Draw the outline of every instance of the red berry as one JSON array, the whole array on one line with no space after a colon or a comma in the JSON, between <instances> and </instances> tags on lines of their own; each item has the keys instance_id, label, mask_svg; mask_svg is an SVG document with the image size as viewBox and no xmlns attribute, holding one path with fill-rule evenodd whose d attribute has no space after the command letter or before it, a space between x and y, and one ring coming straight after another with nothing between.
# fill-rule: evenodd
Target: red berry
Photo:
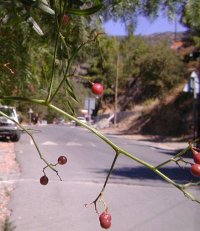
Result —
<instances>
[{"instance_id":1,"label":"red berry","mask_svg":"<svg viewBox=\"0 0 200 231\"><path fill-rule=\"evenodd\" d=\"M198 154L193 154L193 158L195 163L200 164L200 153L196 153Z\"/></svg>"},{"instance_id":2,"label":"red berry","mask_svg":"<svg viewBox=\"0 0 200 231\"><path fill-rule=\"evenodd\" d=\"M103 212L99 217L100 224L102 228L107 229L111 227L111 215L107 212Z\"/></svg>"},{"instance_id":3,"label":"red berry","mask_svg":"<svg viewBox=\"0 0 200 231\"><path fill-rule=\"evenodd\" d=\"M191 168L191 172L194 176L199 177L200 177L200 164L193 164Z\"/></svg>"},{"instance_id":4,"label":"red berry","mask_svg":"<svg viewBox=\"0 0 200 231\"><path fill-rule=\"evenodd\" d=\"M40 180L40 184L45 185L47 185L49 180L48 181L48 177L45 175L41 177Z\"/></svg>"},{"instance_id":5,"label":"red berry","mask_svg":"<svg viewBox=\"0 0 200 231\"><path fill-rule=\"evenodd\" d=\"M63 165L67 163L67 158L64 156L60 156L58 159L58 163L61 165Z\"/></svg>"},{"instance_id":6,"label":"red berry","mask_svg":"<svg viewBox=\"0 0 200 231\"><path fill-rule=\"evenodd\" d=\"M67 25L70 19L69 15L65 14L63 15L64 14L59 14L58 17L58 21L60 25L62 22L63 25Z\"/></svg>"},{"instance_id":7,"label":"red berry","mask_svg":"<svg viewBox=\"0 0 200 231\"><path fill-rule=\"evenodd\" d=\"M69 15L64 14L63 17L63 24L66 25L67 25L70 19Z\"/></svg>"},{"instance_id":8,"label":"red berry","mask_svg":"<svg viewBox=\"0 0 200 231\"><path fill-rule=\"evenodd\" d=\"M97 95L101 95L103 93L104 89L103 85L99 83L93 83L92 88L93 89L91 89L93 93Z\"/></svg>"}]
</instances>

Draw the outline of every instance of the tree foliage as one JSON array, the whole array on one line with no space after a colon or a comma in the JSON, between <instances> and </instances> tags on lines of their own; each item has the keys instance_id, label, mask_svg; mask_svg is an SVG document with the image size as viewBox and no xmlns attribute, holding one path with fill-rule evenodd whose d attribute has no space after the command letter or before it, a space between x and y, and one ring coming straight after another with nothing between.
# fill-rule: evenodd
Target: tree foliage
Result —
<instances>
[{"instance_id":1,"label":"tree foliage","mask_svg":"<svg viewBox=\"0 0 200 231\"><path fill-rule=\"evenodd\" d=\"M89 94L82 87L82 85L90 87L92 82L98 81L102 82L105 86L104 100L113 101L116 72L117 55L119 55L120 63L119 84L119 90L122 95L125 88L129 82L136 78L140 79L141 85L151 86L152 92L151 96L155 97L173 86L182 75L182 68L178 59L167 47L151 46L141 38L136 38L133 34L133 27L129 23L136 23L137 15L145 15L153 18L157 16L160 9L171 17L178 13L182 14L190 27L198 29L198 3L194 1L186 1L182 0L176 1L171 0L165 1L161 0L157 1L152 0L146 1L134 1L115 0L103 1L99 0L93 1L46 1L42 0L32 1L11 1L5 1L0 3L0 18L1 22L0 27L1 34L0 41L1 46L0 69L0 80L1 82L0 91L2 95L17 95L26 96L49 97L48 92L51 88L51 97L63 80L61 92L54 99L56 103L73 113L73 107L77 112L78 108L76 101L80 101L84 98L81 94ZM116 20L120 19L129 25L129 37L120 39L110 38L104 35L95 36L102 31L100 18L91 14L97 12L107 20L111 18ZM79 75L78 68L86 64L87 73ZM68 22L65 24L61 19L64 14L68 16ZM78 90L75 95L76 88L82 89L80 95ZM165 51L159 53L160 48ZM56 45L56 53L53 52ZM55 62L52 64L55 55ZM79 76L72 76L77 73ZM103 10L100 10L103 4Z\"/></svg>"},{"instance_id":2,"label":"tree foliage","mask_svg":"<svg viewBox=\"0 0 200 231\"><path fill-rule=\"evenodd\" d=\"M148 17L151 20L155 19L159 14L160 11L164 14L170 19L174 19L175 14L179 14L177 15L183 14L183 10L185 5L187 2L187 0L180 0L176 1L172 0L145 0L141 1L137 0L110 0L105 2L106 6L105 8L108 9L104 11L104 16L105 20L109 20L111 17L114 21L119 19L127 24L127 26L132 23L132 24L136 25L137 23L138 16L141 15Z\"/></svg>"},{"instance_id":3,"label":"tree foliage","mask_svg":"<svg viewBox=\"0 0 200 231\"><path fill-rule=\"evenodd\" d=\"M149 46L146 52L140 59L137 64L140 68L139 75L138 75L141 79L146 98L151 97L161 97L167 92L178 84L184 81L184 66L182 62L178 56L174 51L170 50L169 47L164 44L157 44L159 45Z\"/></svg>"},{"instance_id":4,"label":"tree foliage","mask_svg":"<svg viewBox=\"0 0 200 231\"><path fill-rule=\"evenodd\" d=\"M0 3L0 15L1 23L0 28L1 34L0 41L1 47L0 68L1 72L0 77L2 83L0 87L1 95L19 95L22 97L35 95L35 97L42 98L47 97L50 87L52 94L62 81L64 75L72 75L75 69L75 63L84 58L85 52L79 52L79 57L75 62L75 57L82 46L86 42L92 37L91 33L98 25L92 26L92 22L90 15L100 9L101 5L99 1L85 3L83 9L80 1L68 1L64 2L58 1L49 1L49 5L45 0L37 1L6 1ZM63 105L64 109L72 110L77 107L71 105L73 101L77 100L73 92L72 80L66 78L62 88L62 97L60 94L55 100L59 105ZM67 22L62 21L63 14L69 17ZM53 57L55 57L55 61L52 68ZM76 95L81 99L84 98L79 94ZM56 45L56 54L53 51ZM80 18L80 15L85 16ZM79 90L81 86L79 83ZM56 39L56 44L54 42Z\"/></svg>"},{"instance_id":5,"label":"tree foliage","mask_svg":"<svg viewBox=\"0 0 200 231\"><path fill-rule=\"evenodd\" d=\"M199 35L200 29L200 13L199 8L200 10L200 5L199 1L198 1L191 0L186 3L188 4L185 4L185 7L182 14L181 21L183 24L189 28L193 39L194 43L198 49L200 46L200 39Z\"/></svg>"}]
</instances>

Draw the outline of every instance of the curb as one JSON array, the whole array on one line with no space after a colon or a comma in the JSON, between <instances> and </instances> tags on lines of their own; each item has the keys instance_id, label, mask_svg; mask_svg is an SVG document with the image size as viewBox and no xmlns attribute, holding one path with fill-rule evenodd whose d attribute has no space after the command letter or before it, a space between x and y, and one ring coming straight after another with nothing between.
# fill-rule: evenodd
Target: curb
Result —
<instances>
[{"instance_id":1,"label":"curb","mask_svg":"<svg viewBox=\"0 0 200 231\"><path fill-rule=\"evenodd\" d=\"M175 141L156 141L156 140L154 136L146 136L138 134L128 135L121 133L121 132L114 129L101 129L103 130L99 130L103 135L107 135L119 138L123 138L132 140L144 143L144 144L157 148L171 150L175 150L186 149L188 146L188 142L184 141L179 142Z\"/></svg>"}]
</instances>

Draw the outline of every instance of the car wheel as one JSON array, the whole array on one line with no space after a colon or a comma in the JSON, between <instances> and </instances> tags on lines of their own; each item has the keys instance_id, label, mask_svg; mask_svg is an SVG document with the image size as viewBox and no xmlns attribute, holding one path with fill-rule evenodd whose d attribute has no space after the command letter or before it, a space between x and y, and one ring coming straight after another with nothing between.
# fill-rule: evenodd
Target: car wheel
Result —
<instances>
[{"instance_id":1,"label":"car wheel","mask_svg":"<svg viewBox=\"0 0 200 231\"><path fill-rule=\"evenodd\" d=\"M21 136L19 132L15 134L10 137L10 140L13 142L15 142L19 141L20 137Z\"/></svg>"}]
</instances>

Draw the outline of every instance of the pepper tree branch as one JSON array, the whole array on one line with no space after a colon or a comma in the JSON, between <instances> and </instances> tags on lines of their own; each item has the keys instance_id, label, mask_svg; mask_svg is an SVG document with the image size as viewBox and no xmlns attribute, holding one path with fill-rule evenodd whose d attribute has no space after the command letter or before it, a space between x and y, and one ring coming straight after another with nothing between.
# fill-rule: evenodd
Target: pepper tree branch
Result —
<instances>
[{"instance_id":1,"label":"pepper tree branch","mask_svg":"<svg viewBox=\"0 0 200 231\"><path fill-rule=\"evenodd\" d=\"M69 70L74 58L75 58L80 50L86 45L92 42L96 41L97 37L102 34L104 33L97 33L94 38L91 39L87 41L82 43L75 51L69 59L67 65L67 66L64 77L63 78L56 89L54 93L51 97L51 99L49 96L48 101L50 104L54 98L57 94L60 89L64 83L67 77L72 75L68 74ZM64 38L61 34L60 36L62 40L64 45L67 46L65 42ZM54 58L55 60L55 57ZM54 62L55 64L55 61Z\"/></svg>"},{"instance_id":2,"label":"pepper tree branch","mask_svg":"<svg viewBox=\"0 0 200 231\"><path fill-rule=\"evenodd\" d=\"M164 165L162 164L155 167L154 166L139 158L119 147L110 140L108 138L92 127L80 121L66 112L55 106L45 101L34 99L28 100L27 98L11 97L7 97L7 99L17 99L24 100L47 106L48 107L66 116L67 118L76 122L80 125L91 131L91 132L95 134L104 141L113 149L114 149L116 153L116 157L115 157L117 160L118 154L122 154L129 158L146 167L158 175L164 180L178 189L183 192L183 194L189 198L193 201L200 203L200 200L196 199L193 195L185 190L186 187L184 185L178 184L163 173L157 168ZM176 157L183 155L183 154L189 147L177 154ZM31 137L36 145L37 150L39 150L34 139L30 133L26 130L25 130ZM39 153L39 154L42 160L49 165L51 165L45 161L40 152ZM110 171L105 182L105 186L107 183L107 181L111 173L111 171ZM113 168L116 160L114 159L113 163L111 167L112 168ZM167 163L168 163L173 160L168 160ZM21 124L19 126L22 128Z\"/></svg>"}]
</instances>

